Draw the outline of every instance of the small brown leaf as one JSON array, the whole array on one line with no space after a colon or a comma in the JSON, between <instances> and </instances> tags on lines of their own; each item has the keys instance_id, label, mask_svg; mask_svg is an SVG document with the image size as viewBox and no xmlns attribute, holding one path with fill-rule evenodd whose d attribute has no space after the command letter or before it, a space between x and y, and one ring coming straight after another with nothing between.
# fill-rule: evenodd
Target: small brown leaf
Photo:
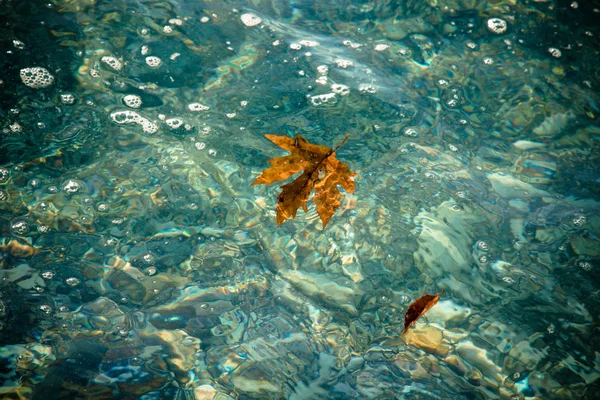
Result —
<instances>
[{"instance_id":1,"label":"small brown leaf","mask_svg":"<svg viewBox=\"0 0 600 400\"><path fill-rule=\"evenodd\" d=\"M341 204L340 200L342 196L337 187L342 186L346 192L354 193L354 178L356 174L349 169L348 165L336 159L335 151L347 138L334 149L324 146L310 143L300 135L296 135L295 139L284 136L266 134L265 137L278 146L292 153L289 155L268 160L271 165L251 184L270 184L277 181L284 181L301 171L305 171L292 182L282 186L282 192L278 195L277 214L277 224L279 225L288 218L295 218L298 209L302 208L306 213L310 194L314 190L313 200L315 203L317 212L325 227L335 211Z\"/></svg>"},{"instance_id":2,"label":"small brown leaf","mask_svg":"<svg viewBox=\"0 0 600 400\"><path fill-rule=\"evenodd\" d=\"M415 324L417 320L438 302L440 295L444 292L443 290L435 295L426 294L422 296L411 304L410 305L405 315L404 332L403 330L402 336L407 332L409 328Z\"/></svg>"}]
</instances>

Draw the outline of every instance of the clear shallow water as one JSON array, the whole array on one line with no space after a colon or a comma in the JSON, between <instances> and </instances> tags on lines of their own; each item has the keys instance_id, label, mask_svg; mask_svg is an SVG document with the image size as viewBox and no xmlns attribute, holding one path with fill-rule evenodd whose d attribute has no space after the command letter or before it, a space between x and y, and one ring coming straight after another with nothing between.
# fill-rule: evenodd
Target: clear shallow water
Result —
<instances>
[{"instance_id":1,"label":"clear shallow water","mask_svg":"<svg viewBox=\"0 0 600 400\"><path fill-rule=\"evenodd\" d=\"M598 141L598 15L593 4L565 2L381 2L365 3L261 2L57 1L0 4L2 27L0 178L1 285L0 304L0 378L5 398L385 399L389 398L456 399L592 399L599 390L598 295L599 218ZM348 195L325 230L313 208L277 228L274 215L278 187L249 186L271 158L285 154L262 137L263 133L300 134L312 142L332 146L351 134L337 155L359 174L355 196ZM403 340L399 336L408 304L423 294L444 289L442 299Z\"/></svg>"}]
</instances>

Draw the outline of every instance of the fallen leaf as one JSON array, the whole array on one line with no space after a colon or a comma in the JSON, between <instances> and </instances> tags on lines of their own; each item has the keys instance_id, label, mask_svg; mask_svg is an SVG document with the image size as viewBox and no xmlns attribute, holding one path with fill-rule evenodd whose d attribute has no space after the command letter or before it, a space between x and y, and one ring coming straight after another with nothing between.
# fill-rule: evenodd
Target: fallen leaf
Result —
<instances>
[{"instance_id":1,"label":"fallen leaf","mask_svg":"<svg viewBox=\"0 0 600 400\"><path fill-rule=\"evenodd\" d=\"M426 294L422 296L418 299L409 305L408 309L405 315L404 330L402 336L407 332L409 328L415 324L417 320L438 302L440 295L444 292L443 290L435 295Z\"/></svg>"},{"instance_id":2,"label":"fallen leaf","mask_svg":"<svg viewBox=\"0 0 600 400\"><path fill-rule=\"evenodd\" d=\"M284 181L300 171L305 171L293 181L282 186L282 192L278 195L277 214L277 224L279 225L288 218L295 218L297 211L301 206L307 213L307 204L310 195L314 188L313 200L318 214L325 227L339 206L342 195L336 185L342 186L346 192L354 193L354 178L357 174L351 171L346 163L340 162L335 155L335 151L344 143L348 136L334 149L325 146L312 144L298 134L295 139L285 136L266 134L265 137L278 146L292 153L289 155L268 160L271 166L264 170L261 175L251 184L270 184L277 181Z\"/></svg>"}]
</instances>

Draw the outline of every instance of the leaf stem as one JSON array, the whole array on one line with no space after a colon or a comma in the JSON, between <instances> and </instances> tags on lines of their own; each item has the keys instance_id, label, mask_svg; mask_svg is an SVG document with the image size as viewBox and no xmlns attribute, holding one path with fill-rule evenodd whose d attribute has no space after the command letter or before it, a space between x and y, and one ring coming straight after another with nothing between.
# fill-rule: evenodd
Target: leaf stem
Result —
<instances>
[{"instance_id":1,"label":"leaf stem","mask_svg":"<svg viewBox=\"0 0 600 400\"><path fill-rule=\"evenodd\" d=\"M349 137L349 134L346 134L345 138L332 150L332 153L335 153L339 147L341 147L346 141Z\"/></svg>"}]
</instances>

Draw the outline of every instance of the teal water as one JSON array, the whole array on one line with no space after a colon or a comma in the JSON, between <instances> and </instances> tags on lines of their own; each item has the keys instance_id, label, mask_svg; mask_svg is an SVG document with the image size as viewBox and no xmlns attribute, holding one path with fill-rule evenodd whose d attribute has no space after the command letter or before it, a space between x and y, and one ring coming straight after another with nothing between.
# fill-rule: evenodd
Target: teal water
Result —
<instances>
[{"instance_id":1,"label":"teal water","mask_svg":"<svg viewBox=\"0 0 600 400\"><path fill-rule=\"evenodd\" d=\"M600 181L598 68L600 4L580 1L297 1L35 0L0 2L0 398L21 399L595 399L600 391L599 292ZM324 229L313 206L278 227L275 220L278 184L250 186L272 158L287 154L262 137L267 133L304 137L312 142L332 147L350 135L336 155L357 173L355 194L345 194L340 208ZM402 338L407 305L424 294L443 291L440 301Z\"/></svg>"}]
</instances>

